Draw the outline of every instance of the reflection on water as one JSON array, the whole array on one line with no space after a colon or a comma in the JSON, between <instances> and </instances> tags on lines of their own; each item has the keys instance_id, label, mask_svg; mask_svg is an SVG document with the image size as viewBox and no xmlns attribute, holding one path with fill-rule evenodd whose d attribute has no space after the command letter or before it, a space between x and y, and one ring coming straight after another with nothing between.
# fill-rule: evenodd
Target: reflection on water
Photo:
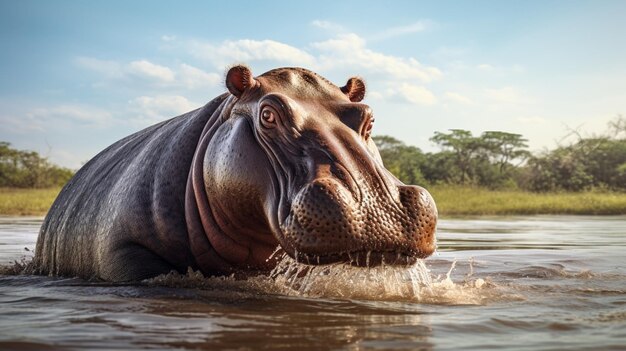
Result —
<instances>
[{"instance_id":1,"label":"reflection on water","mask_svg":"<svg viewBox=\"0 0 626 351\"><path fill-rule=\"evenodd\" d=\"M39 228L43 219L35 217L31 217L13 218L0 216L0 265L5 265L10 264L17 260L29 258L33 256L34 250Z\"/></svg>"},{"instance_id":2,"label":"reflection on water","mask_svg":"<svg viewBox=\"0 0 626 351\"><path fill-rule=\"evenodd\" d=\"M203 278L198 273L170 274L136 284L108 284L87 282L77 279L30 276L0 276L0 349L57 349L61 348L104 349L150 348L155 349L427 349L445 350L498 348L523 350L550 349L625 349L626 338L626 217L538 216L534 217L443 219L439 226L439 252L425 261L425 267L362 271L318 269L315 276L293 270L291 275L284 272L273 278L261 277L238 280L231 278ZM32 256L40 219L0 218L0 265Z\"/></svg>"}]
</instances>

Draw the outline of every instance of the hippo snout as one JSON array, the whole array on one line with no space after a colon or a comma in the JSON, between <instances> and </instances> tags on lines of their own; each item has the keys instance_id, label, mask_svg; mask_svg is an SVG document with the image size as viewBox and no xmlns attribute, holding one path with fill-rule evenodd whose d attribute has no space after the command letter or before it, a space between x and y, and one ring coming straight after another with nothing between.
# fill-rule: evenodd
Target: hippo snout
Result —
<instances>
[{"instance_id":1,"label":"hippo snout","mask_svg":"<svg viewBox=\"0 0 626 351\"><path fill-rule=\"evenodd\" d=\"M435 231L437 216L435 204L430 194L422 187L400 185L393 193L389 191L385 192L383 186L372 189L365 187L351 191L339 181L331 177L317 179L304 186L293 199L290 212L281 225L282 238L278 238L286 250L299 260L313 264L319 263L348 262L359 266L384 264L413 264L417 258L425 258L435 251Z\"/></svg>"},{"instance_id":2,"label":"hippo snout","mask_svg":"<svg viewBox=\"0 0 626 351\"><path fill-rule=\"evenodd\" d=\"M330 178L323 178L314 181L303 188L297 195L292 203L291 210L281 229L288 244L301 253L316 255L324 255L331 251L336 251L341 245L354 241L359 231L359 212L355 211L356 205L351 195L342 185Z\"/></svg>"}]
</instances>

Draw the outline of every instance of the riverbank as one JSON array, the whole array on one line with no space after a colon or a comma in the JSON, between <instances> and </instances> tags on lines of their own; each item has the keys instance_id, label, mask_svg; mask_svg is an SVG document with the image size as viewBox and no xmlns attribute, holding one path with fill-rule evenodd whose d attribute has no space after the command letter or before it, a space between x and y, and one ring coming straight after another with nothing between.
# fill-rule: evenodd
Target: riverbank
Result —
<instances>
[{"instance_id":1,"label":"riverbank","mask_svg":"<svg viewBox=\"0 0 626 351\"><path fill-rule=\"evenodd\" d=\"M626 214L626 193L602 192L558 193L534 193L512 190L491 190L483 188L443 185L428 187L436 202L440 216L493 215L567 214L588 215L613 215ZM43 189L26 189L0 188L0 215L28 216L44 216L59 192L61 188Z\"/></svg>"},{"instance_id":2,"label":"riverbank","mask_svg":"<svg viewBox=\"0 0 626 351\"><path fill-rule=\"evenodd\" d=\"M615 215L626 214L626 193L592 191L575 193L534 193L516 190L492 190L481 188L445 185L440 185L428 188L435 200L441 216L488 215L518 215L551 214L600 215Z\"/></svg>"},{"instance_id":3,"label":"riverbank","mask_svg":"<svg viewBox=\"0 0 626 351\"><path fill-rule=\"evenodd\" d=\"M44 216L52 204L61 189L62 188L37 189L5 188L0 188L0 215L23 216Z\"/></svg>"}]
</instances>

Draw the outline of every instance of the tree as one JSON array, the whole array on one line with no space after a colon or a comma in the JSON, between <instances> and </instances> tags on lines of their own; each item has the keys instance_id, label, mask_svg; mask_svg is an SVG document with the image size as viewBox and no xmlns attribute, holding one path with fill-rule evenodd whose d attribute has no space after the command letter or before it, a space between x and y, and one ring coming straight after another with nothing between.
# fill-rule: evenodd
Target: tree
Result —
<instances>
[{"instance_id":1,"label":"tree","mask_svg":"<svg viewBox=\"0 0 626 351\"><path fill-rule=\"evenodd\" d=\"M423 162L420 168L423 175L426 181L431 184L446 183L455 183L461 178L459 169L456 166L456 159L455 154L451 151L442 151L435 153L427 153L425 156L425 162Z\"/></svg>"},{"instance_id":2,"label":"tree","mask_svg":"<svg viewBox=\"0 0 626 351\"><path fill-rule=\"evenodd\" d=\"M510 178L509 170L513 169L512 161L518 159L522 162L532 155L527 149L529 145L525 144L529 141L523 138L521 134L517 134L497 131L487 131L482 134L480 138L481 147L485 152L492 163L496 165L499 173L497 177L492 177L492 182L501 183L505 182L507 178Z\"/></svg>"},{"instance_id":3,"label":"tree","mask_svg":"<svg viewBox=\"0 0 626 351\"><path fill-rule=\"evenodd\" d=\"M464 184L471 179L470 172L473 160L479 152L481 145L480 140L474 137L470 131L458 129L451 129L449 133L435 132L435 134L430 140L441 146L445 150L451 151L454 156L454 163L458 170L459 177L458 182Z\"/></svg>"},{"instance_id":4,"label":"tree","mask_svg":"<svg viewBox=\"0 0 626 351\"><path fill-rule=\"evenodd\" d=\"M424 155L419 148L412 146L407 146L402 142L392 137L383 135L384 136L374 136L373 139L378 148L386 168L403 182L407 184L423 184L425 181L420 169L424 161Z\"/></svg>"},{"instance_id":5,"label":"tree","mask_svg":"<svg viewBox=\"0 0 626 351\"><path fill-rule=\"evenodd\" d=\"M523 161L531 155L527 148L527 139L525 139L519 134L510 133L498 131L486 131L481 136L481 147L486 150L489 156L498 167L500 175L504 175L511 165L510 162L516 159Z\"/></svg>"},{"instance_id":6,"label":"tree","mask_svg":"<svg viewBox=\"0 0 626 351\"><path fill-rule=\"evenodd\" d=\"M522 186L528 190L541 192L565 190L568 191L578 191L585 190L593 184L593 178L585 171L585 167L569 148L560 148L529 159Z\"/></svg>"},{"instance_id":7,"label":"tree","mask_svg":"<svg viewBox=\"0 0 626 351\"><path fill-rule=\"evenodd\" d=\"M605 188L621 191L626 190L626 132L626 121L619 115L615 120L609 123L609 131L602 135L596 135L589 137L584 137L577 133L573 133L578 137L577 141L565 146L560 146L555 150L547 151L540 155L530 158L523 172L522 183L524 188L534 191L556 191L560 190L573 191L579 191L594 187Z\"/></svg>"}]
</instances>

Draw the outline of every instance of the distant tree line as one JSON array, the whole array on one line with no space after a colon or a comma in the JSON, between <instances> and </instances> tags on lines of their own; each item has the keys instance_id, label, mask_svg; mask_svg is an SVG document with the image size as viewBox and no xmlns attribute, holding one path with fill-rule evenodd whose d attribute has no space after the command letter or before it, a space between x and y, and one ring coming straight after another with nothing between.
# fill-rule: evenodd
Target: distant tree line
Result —
<instances>
[{"instance_id":1,"label":"distant tree line","mask_svg":"<svg viewBox=\"0 0 626 351\"><path fill-rule=\"evenodd\" d=\"M601 136L583 137L577 133L573 133L577 140L567 145L533 155L528 150L527 140L518 134L495 131L487 131L476 137L468 130L452 129L448 133L436 132L430 140L439 146L442 151L424 154L418 147L408 146L391 136L375 136L374 138L387 168L406 184L453 184L472 185L493 188L514 188L537 192L560 191L582 191L594 188L618 191L626 191L626 119L619 117L610 123L608 132Z\"/></svg>"},{"instance_id":2,"label":"distant tree line","mask_svg":"<svg viewBox=\"0 0 626 351\"><path fill-rule=\"evenodd\" d=\"M575 132L576 141L552 150L533 155L528 150L527 140L519 134L496 131L487 131L476 137L468 130L453 129L446 133L437 131L430 140L440 147L440 151L425 153L416 147L407 145L391 136L375 136L374 140L378 147L386 167L401 180L408 184L432 185L437 184L455 184L479 186L497 189L514 188L537 192L562 191L582 191L594 188L617 191L626 191L626 120L620 116L610 123L608 132L600 136L584 137ZM54 165L36 152L12 149L8 142L0 142L0 187L40 188L64 185L74 174L72 170Z\"/></svg>"},{"instance_id":3,"label":"distant tree line","mask_svg":"<svg viewBox=\"0 0 626 351\"><path fill-rule=\"evenodd\" d=\"M50 163L46 158L41 156L36 152L13 149L9 143L5 142L0 142L0 187L39 188L43 188L63 185L73 176L74 172L69 169L60 167Z\"/></svg>"}]
</instances>

